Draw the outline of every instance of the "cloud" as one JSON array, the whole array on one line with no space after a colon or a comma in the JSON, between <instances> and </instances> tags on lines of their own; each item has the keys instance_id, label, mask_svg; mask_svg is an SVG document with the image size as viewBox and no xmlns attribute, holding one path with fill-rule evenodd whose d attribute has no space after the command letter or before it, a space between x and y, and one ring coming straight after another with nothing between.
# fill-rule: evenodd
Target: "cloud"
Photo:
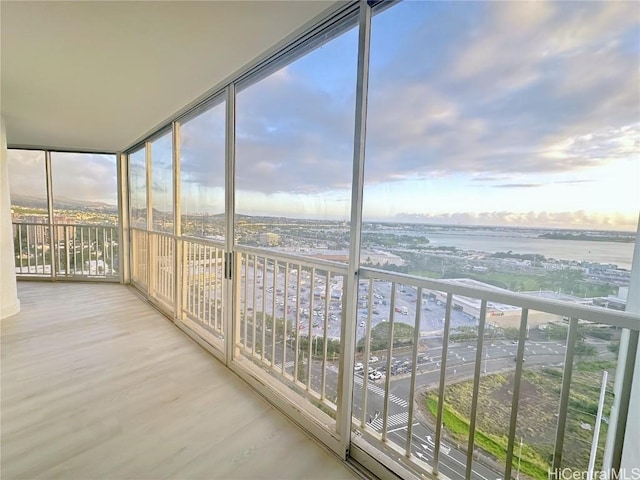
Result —
<instances>
[{"instance_id":1,"label":"cloud","mask_svg":"<svg viewBox=\"0 0 640 480\"><path fill-rule=\"evenodd\" d=\"M536 188L544 186L543 184L527 183L521 183L519 184L503 184L495 185L492 187L499 188Z\"/></svg>"},{"instance_id":2,"label":"cloud","mask_svg":"<svg viewBox=\"0 0 640 480\"><path fill-rule=\"evenodd\" d=\"M603 230L615 229L635 231L637 227L637 215L632 215L591 213L580 210L576 211L552 212L545 211L533 212L494 211L490 212L461 212L441 214L427 214L401 213L395 216L395 220L400 222L419 223L425 223L449 225L510 226L514 227L594 229Z\"/></svg>"},{"instance_id":3,"label":"cloud","mask_svg":"<svg viewBox=\"0 0 640 480\"><path fill-rule=\"evenodd\" d=\"M183 123L180 129L180 153L181 163L180 167L181 179L182 183L200 185L204 187L224 187L225 155L225 103L221 103L199 114L195 117Z\"/></svg>"},{"instance_id":4,"label":"cloud","mask_svg":"<svg viewBox=\"0 0 640 480\"><path fill-rule=\"evenodd\" d=\"M403 33L412 40L389 39L396 44L385 48L395 58L373 62L379 69L371 74L368 135L367 181L376 183L402 178L427 178L443 174L495 175L514 173L532 174L570 172L603 165L638 152L640 92L638 88L637 5L577 2L553 3L487 2L474 6L473 23L463 23L467 4L451 3L441 7L441 17L456 17L450 32L425 29ZM407 17L426 17L431 5L409 2L393 8L406 8ZM407 45L412 42L423 46L421 50ZM387 73L399 73L395 78Z\"/></svg>"},{"instance_id":5,"label":"cloud","mask_svg":"<svg viewBox=\"0 0 640 480\"><path fill-rule=\"evenodd\" d=\"M594 181L592 180L568 180L564 181L557 181L552 183L557 184L564 184L571 185L576 184L591 183Z\"/></svg>"},{"instance_id":6,"label":"cloud","mask_svg":"<svg viewBox=\"0 0 640 480\"><path fill-rule=\"evenodd\" d=\"M236 183L238 189L265 193L290 192L309 194L350 187L353 156L353 141L355 101L355 65L350 65L351 78L341 86L347 91L347 95L334 95L322 88L317 88L305 81L304 77L293 72L271 76L239 93L237 99Z\"/></svg>"},{"instance_id":7,"label":"cloud","mask_svg":"<svg viewBox=\"0 0 640 480\"><path fill-rule=\"evenodd\" d=\"M638 90L637 7L631 3L615 2L487 2L479 4L404 2L376 16L372 36L372 57L367 134L366 180L368 184L443 177L456 174L490 177L571 172L602 165L638 152L640 94ZM237 185L243 190L265 193L288 192L307 194L350 188L352 171L356 37L352 31L240 92L237 99ZM223 177L214 173L224 168L224 105L183 126L181 151L183 181L211 187L223 187Z\"/></svg>"},{"instance_id":8,"label":"cloud","mask_svg":"<svg viewBox=\"0 0 640 480\"><path fill-rule=\"evenodd\" d=\"M424 188L452 183L485 185L498 190L529 189L551 184L576 185L595 181L593 175L599 168L636 157L640 149L640 111L638 27L637 5L630 2L401 2L373 17L371 63L368 106L365 176L366 185L424 183ZM240 206L253 194L255 204L285 198L349 198L352 172L357 36L353 30L237 93L236 187ZM183 191L202 198L224 188L224 103L182 125L180 150Z\"/></svg>"},{"instance_id":9,"label":"cloud","mask_svg":"<svg viewBox=\"0 0 640 480\"><path fill-rule=\"evenodd\" d=\"M116 159L114 155L83 154L73 153L51 152L52 176L52 189L55 208L56 198L70 198L75 200L107 203L113 205L117 205L117 178ZM43 151L9 150L8 155L10 190L13 194L42 198L46 198L45 158Z\"/></svg>"}]
</instances>

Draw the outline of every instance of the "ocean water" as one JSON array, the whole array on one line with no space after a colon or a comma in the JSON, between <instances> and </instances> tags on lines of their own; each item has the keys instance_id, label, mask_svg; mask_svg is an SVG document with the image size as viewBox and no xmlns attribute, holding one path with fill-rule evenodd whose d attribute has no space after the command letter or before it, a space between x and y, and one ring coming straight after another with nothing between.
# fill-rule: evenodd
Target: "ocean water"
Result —
<instances>
[{"instance_id":1,"label":"ocean water","mask_svg":"<svg viewBox=\"0 0 640 480\"><path fill-rule=\"evenodd\" d=\"M464 230L456 232L414 232L417 234L429 238L431 246L451 246L465 250L473 250L493 253L501 251L505 252L509 251L520 254L539 254L549 258L565 260L588 261L616 264L619 268L631 269L634 243L545 239L518 233L514 231L502 232L477 230L469 231Z\"/></svg>"}]
</instances>

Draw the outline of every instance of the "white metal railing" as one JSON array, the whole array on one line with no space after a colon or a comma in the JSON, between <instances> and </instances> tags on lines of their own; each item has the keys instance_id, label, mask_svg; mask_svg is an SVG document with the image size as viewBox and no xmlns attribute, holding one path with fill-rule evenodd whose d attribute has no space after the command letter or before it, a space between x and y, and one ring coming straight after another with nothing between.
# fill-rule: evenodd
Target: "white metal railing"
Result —
<instances>
[{"instance_id":1,"label":"white metal railing","mask_svg":"<svg viewBox=\"0 0 640 480\"><path fill-rule=\"evenodd\" d=\"M367 268L358 270L357 317L348 319L345 313L347 265L240 245L230 258L221 243L133 230L132 272L140 281L149 275L155 294L168 304L180 306L177 316L212 345L224 350L227 324L233 329L233 359L249 360L232 367L267 373L264 384L285 395L292 404L317 413L318 423L336 439L339 404L351 403L351 454L357 459L364 451L392 469L399 465L416 475L434 474L444 478L541 478L545 466L551 470L571 465L578 447L585 451L587 444L574 438L575 419L582 416L572 392L581 379L579 358L584 348L580 335L585 323L630 330L631 345L637 342L640 319L635 315L447 281L434 280ZM522 391L536 374L554 378L552 401L553 431L544 439L527 440L522 417L522 400L531 401L531 392ZM504 400L508 414L502 435L491 439L503 452L493 451L481 424L491 415L483 404L481 393L497 374L508 378ZM464 413L465 433L456 432L451 423L452 409L447 405L450 387L464 384L469 402ZM345 375L338 357L345 352L353 352L356 367L352 398L341 398L340 379ZM549 323L565 329L560 337L546 343L535 339L546 334L535 325ZM627 368L623 381L623 413L619 422L625 422L633 368ZM618 356L599 345L598 358L605 361L609 370ZM356 346L346 346L341 334L346 328L356 331ZM530 452L535 442L549 453L542 460ZM179 252L179 279L173 278L174 252ZM495 324L512 325L509 339ZM232 288L233 305L226 305L226 288ZM633 352L626 360L628 367L636 360ZM596 451L602 454L603 433Z\"/></svg>"},{"instance_id":2,"label":"white metal railing","mask_svg":"<svg viewBox=\"0 0 640 480\"><path fill-rule=\"evenodd\" d=\"M225 289L224 272L225 252L223 246L205 240L191 239L182 239L182 292L182 313L185 317L204 329L218 339L223 339L225 331L224 322L224 295Z\"/></svg>"},{"instance_id":3,"label":"white metal railing","mask_svg":"<svg viewBox=\"0 0 640 480\"><path fill-rule=\"evenodd\" d=\"M340 332L343 320L343 294L342 289L347 266L336 263L287 255L245 247L239 247L236 254L235 266L237 286L236 309L237 346L241 354L254 362L323 412L335 419L338 393L339 352L341 348Z\"/></svg>"},{"instance_id":4,"label":"white metal railing","mask_svg":"<svg viewBox=\"0 0 640 480\"><path fill-rule=\"evenodd\" d=\"M360 330L359 357L362 361L355 378L353 419L354 443L379 449L418 473L429 473L451 478L510 478L522 475L528 478L547 478L548 472L567 467L580 469L562 460L570 453L575 458L580 447L587 456L590 445L573 440L567 445L568 419L583 414L574 408L572 374L579 365L574 362L585 347L577 341L584 322L630 329L636 342L640 321L637 315L550 300L519 294L362 268L359 272L359 313L355 323ZM518 424L523 373L546 372L557 374L556 386L560 386L553 409L557 417L554 434L546 439L548 446L539 438L529 441L552 455L541 460L534 456L526 442L525 455L515 446L523 439L525 426ZM494 414L485 410L479 400L480 389L496 373L510 377L509 391L510 417L500 439L491 437L478 429L478 419ZM532 319L557 325L568 319L563 340L554 342L552 352L534 352L549 346L529 338ZM456 423L461 418L453 418L445 393L450 386L466 381L470 402L468 411L464 412L466 427ZM490 324L496 319L489 315L501 308L510 315L516 340L509 341L497 337L499 330ZM477 334L463 342L455 328L466 320ZM475 300L479 306L473 317L459 308L461 297ZM606 350L598 358L609 358L608 367L612 369L614 355ZM434 416L427 410L425 398L437 406ZM411 327L411 334L403 333L395 334L401 324ZM374 336L382 331L387 333L380 351L380 342ZM626 397L630 392L631 377L624 378ZM531 366L525 369L525 352ZM604 438L598 449L602 453Z\"/></svg>"},{"instance_id":5,"label":"white metal railing","mask_svg":"<svg viewBox=\"0 0 640 480\"><path fill-rule=\"evenodd\" d=\"M149 260L148 239L148 232L140 229L132 228L130 232L131 234L131 278L133 283L146 290L148 283L148 264Z\"/></svg>"},{"instance_id":6,"label":"white metal railing","mask_svg":"<svg viewBox=\"0 0 640 480\"><path fill-rule=\"evenodd\" d=\"M169 307L173 305L174 301L174 254L175 240L174 235L156 232L147 232L148 244L150 252L148 278L148 283L149 295L153 298L160 301Z\"/></svg>"},{"instance_id":7,"label":"white metal railing","mask_svg":"<svg viewBox=\"0 0 640 480\"><path fill-rule=\"evenodd\" d=\"M52 253L50 247L50 234L51 230L48 224L20 223L13 223L13 228L14 244L16 264L16 274L23 276L51 276L52 270Z\"/></svg>"},{"instance_id":8,"label":"white metal railing","mask_svg":"<svg viewBox=\"0 0 640 480\"><path fill-rule=\"evenodd\" d=\"M16 272L18 276L37 276L63 278L82 278L119 280L119 247L118 228L114 226L73 224L56 224L52 225L36 223L13 223Z\"/></svg>"}]
</instances>

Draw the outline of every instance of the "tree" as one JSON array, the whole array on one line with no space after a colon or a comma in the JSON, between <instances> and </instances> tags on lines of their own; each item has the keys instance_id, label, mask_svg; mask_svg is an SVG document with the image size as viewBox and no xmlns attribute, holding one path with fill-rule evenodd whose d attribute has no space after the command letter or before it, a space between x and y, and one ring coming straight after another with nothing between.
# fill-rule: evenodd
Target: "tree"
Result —
<instances>
[{"instance_id":1,"label":"tree","mask_svg":"<svg viewBox=\"0 0 640 480\"><path fill-rule=\"evenodd\" d=\"M597 355L597 350L595 346L588 344L582 341L576 343L574 353L580 357L592 357Z\"/></svg>"},{"instance_id":2,"label":"tree","mask_svg":"<svg viewBox=\"0 0 640 480\"><path fill-rule=\"evenodd\" d=\"M378 324L371 330L370 351L377 351L389 348L389 338L391 331L391 323L385 321ZM400 322L393 323L393 348L413 345L414 327ZM357 351L364 351L365 345L365 338L358 340Z\"/></svg>"}]
</instances>

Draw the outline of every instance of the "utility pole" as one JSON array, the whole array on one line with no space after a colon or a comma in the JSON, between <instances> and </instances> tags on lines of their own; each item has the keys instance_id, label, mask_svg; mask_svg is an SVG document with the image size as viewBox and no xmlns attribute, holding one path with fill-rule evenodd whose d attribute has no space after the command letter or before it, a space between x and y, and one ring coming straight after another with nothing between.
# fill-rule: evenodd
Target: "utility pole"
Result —
<instances>
[{"instance_id":1,"label":"utility pole","mask_svg":"<svg viewBox=\"0 0 640 480\"><path fill-rule=\"evenodd\" d=\"M516 480L520 480L520 474L521 460L523 443L523 439L521 436L520 444L518 460L518 466Z\"/></svg>"},{"instance_id":2,"label":"utility pole","mask_svg":"<svg viewBox=\"0 0 640 480\"><path fill-rule=\"evenodd\" d=\"M488 350L486 346L485 349L485 355L484 370L485 375L487 372L488 355Z\"/></svg>"},{"instance_id":3,"label":"utility pole","mask_svg":"<svg viewBox=\"0 0 640 480\"><path fill-rule=\"evenodd\" d=\"M608 371L604 370L603 373L601 388L597 413L592 443L588 468L588 475L587 480L592 480L593 476L597 451L602 415L604 404L608 375Z\"/></svg>"}]
</instances>

